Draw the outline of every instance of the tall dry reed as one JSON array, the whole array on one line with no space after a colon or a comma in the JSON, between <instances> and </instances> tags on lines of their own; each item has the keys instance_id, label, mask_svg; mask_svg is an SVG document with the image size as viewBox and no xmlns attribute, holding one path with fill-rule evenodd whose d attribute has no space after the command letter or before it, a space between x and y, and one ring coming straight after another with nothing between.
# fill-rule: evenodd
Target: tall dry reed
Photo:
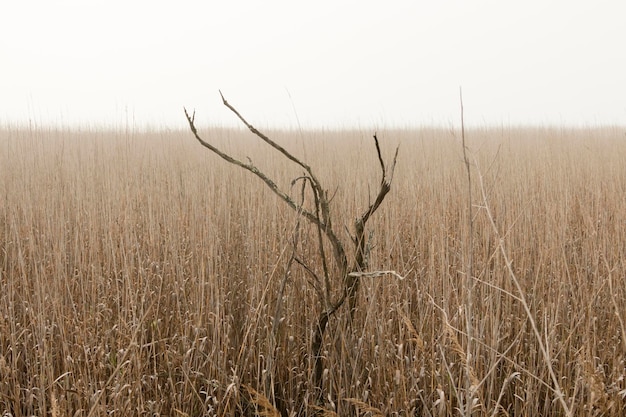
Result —
<instances>
[{"instance_id":1,"label":"tall dry reed","mask_svg":"<svg viewBox=\"0 0 626 417\"><path fill-rule=\"evenodd\" d=\"M205 152L186 131L123 132L98 130L26 129L6 127L0 130L0 410L16 417L35 415L276 415L364 415L368 413L392 415L565 415L522 300L526 302L571 415L623 415L626 411L626 285L626 137L620 128L567 129L557 128L474 129L466 132L474 176L483 180L485 199L476 180L471 202L459 133L438 129L378 131L384 153L390 154L398 141L402 145L391 193L372 221L371 269L394 270L405 277L364 278L353 327L332 326L326 337L325 405L314 404L310 375L312 363L308 350L319 306L306 272L297 266L285 271L297 217L255 178ZM315 168L324 183L338 186L332 208L336 223L352 224L351 214L366 208L380 178L370 132L351 131L273 132L269 134ZM238 156L249 157L288 190L292 179L301 175L243 130L210 129L201 134ZM302 258L315 252L315 235L303 232L299 251ZM523 293L523 300L511 279L499 247L502 241ZM469 203L473 204L472 239L467 240ZM472 303L466 300L467 285L472 285ZM466 276L471 253L473 277ZM345 320L345 312L332 319Z\"/></svg>"}]
</instances>

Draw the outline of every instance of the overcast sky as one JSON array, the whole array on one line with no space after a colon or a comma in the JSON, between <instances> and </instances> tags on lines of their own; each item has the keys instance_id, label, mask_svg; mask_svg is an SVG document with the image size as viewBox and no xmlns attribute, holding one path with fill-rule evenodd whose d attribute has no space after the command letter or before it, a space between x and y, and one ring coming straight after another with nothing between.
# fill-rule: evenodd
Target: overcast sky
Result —
<instances>
[{"instance_id":1,"label":"overcast sky","mask_svg":"<svg viewBox=\"0 0 626 417\"><path fill-rule=\"evenodd\" d=\"M544 124L596 125L609 123L626 125L626 2L622 0L524 0L357 1L321 0L310 2L279 0L252 1L66 0L3 1L0 10L0 124L34 122L40 124L83 125L184 127L183 106L196 110L200 124L236 125L236 119L221 104L218 89L254 124L261 126L302 127L340 127L458 125L459 115L459 86L463 89L466 123L475 125Z\"/></svg>"}]
</instances>

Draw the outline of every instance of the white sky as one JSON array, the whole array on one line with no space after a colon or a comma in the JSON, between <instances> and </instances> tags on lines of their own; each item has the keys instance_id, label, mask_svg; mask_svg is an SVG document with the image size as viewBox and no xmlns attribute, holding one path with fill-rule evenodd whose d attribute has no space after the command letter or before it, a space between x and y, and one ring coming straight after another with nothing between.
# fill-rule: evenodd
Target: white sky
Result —
<instances>
[{"instance_id":1,"label":"white sky","mask_svg":"<svg viewBox=\"0 0 626 417\"><path fill-rule=\"evenodd\" d=\"M626 125L626 2L622 0L542 0L340 1L320 0L313 2L278 0L253 1L67 0L2 0L0 11L0 124L34 122L40 124L83 125L184 127L183 106L196 110L200 124L238 125L232 114L220 102L218 88L252 123L261 126L295 126L340 127L458 125L460 85L463 89L466 123L480 125L524 123L590 125L608 123Z\"/></svg>"}]
</instances>

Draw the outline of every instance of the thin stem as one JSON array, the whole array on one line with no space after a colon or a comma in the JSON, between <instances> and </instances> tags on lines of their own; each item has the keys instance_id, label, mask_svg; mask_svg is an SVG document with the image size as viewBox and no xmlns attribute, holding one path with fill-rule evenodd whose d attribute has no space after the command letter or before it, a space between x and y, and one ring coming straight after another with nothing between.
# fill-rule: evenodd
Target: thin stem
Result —
<instances>
[{"instance_id":1,"label":"thin stem","mask_svg":"<svg viewBox=\"0 0 626 417\"><path fill-rule=\"evenodd\" d=\"M478 178L485 210L493 231L498 241L498 246L505 263L507 271L518 293L522 305L530 323L554 387L554 391L558 400L567 416L572 416L572 412L569 407L566 401L558 379L552 366L552 359L543 341L543 338L537 327L536 323L526 299L524 292L514 271L513 272L512 262L504 245L504 240L499 231L492 215L482 177L479 170Z\"/></svg>"}]
</instances>

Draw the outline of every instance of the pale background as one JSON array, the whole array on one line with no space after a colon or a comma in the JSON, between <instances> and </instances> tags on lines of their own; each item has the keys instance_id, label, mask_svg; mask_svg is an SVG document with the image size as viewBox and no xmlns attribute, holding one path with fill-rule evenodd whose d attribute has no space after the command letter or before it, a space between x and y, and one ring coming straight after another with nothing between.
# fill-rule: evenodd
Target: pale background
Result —
<instances>
[{"instance_id":1,"label":"pale background","mask_svg":"<svg viewBox=\"0 0 626 417\"><path fill-rule=\"evenodd\" d=\"M562 0L498 1L493 0L389 1L204 1L106 0L0 1L0 124L21 124L119 127L125 125L177 128L184 126L183 106L197 109L200 124L237 125L235 118L220 103L218 88L255 125L281 127L341 127L459 125L459 86L463 89L466 123L476 125L499 125L533 124L579 125L626 124L626 1L566 1Z\"/></svg>"}]
</instances>

